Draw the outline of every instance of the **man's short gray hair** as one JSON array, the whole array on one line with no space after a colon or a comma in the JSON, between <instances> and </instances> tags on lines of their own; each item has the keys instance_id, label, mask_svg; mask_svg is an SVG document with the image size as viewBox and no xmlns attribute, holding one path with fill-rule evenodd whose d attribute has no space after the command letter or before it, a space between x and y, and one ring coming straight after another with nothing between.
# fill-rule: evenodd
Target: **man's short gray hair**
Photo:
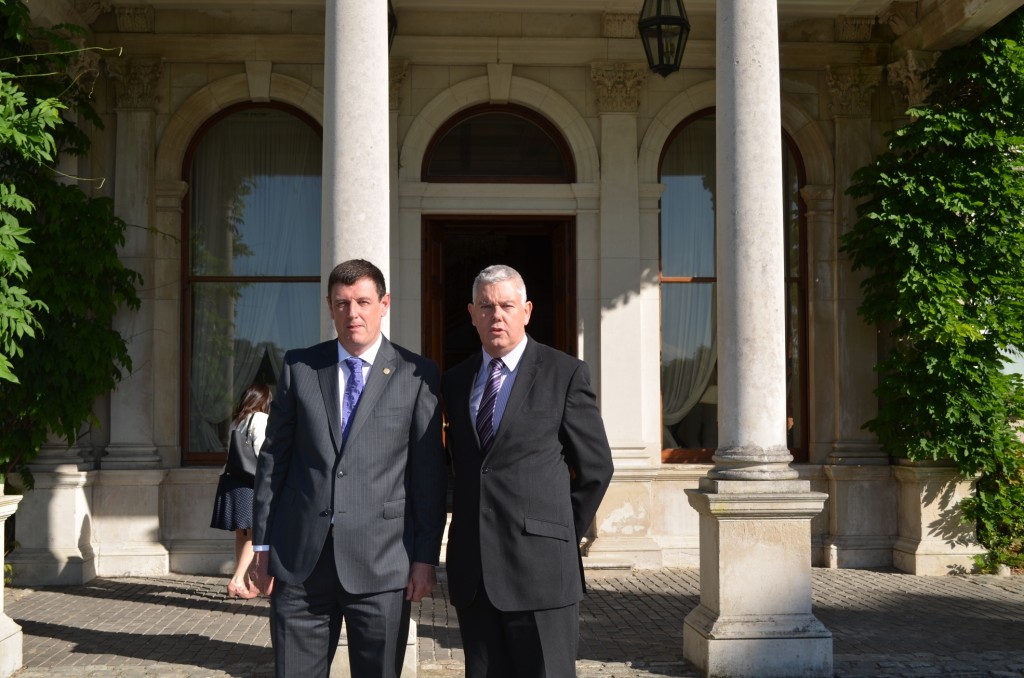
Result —
<instances>
[{"instance_id":1,"label":"man's short gray hair","mask_svg":"<svg viewBox=\"0 0 1024 678\"><path fill-rule=\"evenodd\" d=\"M523 303L528 300L525 284L522 277L516 270L509 266L500 264L486 267L477 275L473 282L472 289L472 299L475 304L480 287L505 281L511 281L515 289L519 294Z\"/></svg>"}]
</instances>

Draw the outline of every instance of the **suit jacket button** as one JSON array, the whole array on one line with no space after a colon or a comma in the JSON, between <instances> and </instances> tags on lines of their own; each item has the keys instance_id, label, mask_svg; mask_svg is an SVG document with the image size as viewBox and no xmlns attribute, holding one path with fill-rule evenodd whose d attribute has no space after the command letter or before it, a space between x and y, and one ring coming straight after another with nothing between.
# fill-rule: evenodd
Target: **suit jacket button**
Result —
<instances>
[{"instance_id":1,"label":"suit jacket button","mask_svg":"<svg viewBox=\"0 0 1024 678\"><path fill-rule=\"evenodd\" d=\"M325 517L330 515L330 509L324 509L320 514L320 516Z\"/></svg>"},{"instance_id":2,"label":"suit jacket button","mask_svg":"<svg viewBox=\"0 0 1024 678\"><path fill-rule=\"evenodd\" d=\"M485 475L489 473L490 471L489 467L483 467L481 471L481 473Z\"/></svg>"},{"instance_id":3,"label":"suit jacket button","mask_svg":"<svg viewBox=\"0 0 1024 678\"><path fill-rule=\"evenodd\" d=\"M339 470L337 473L337 477L340 477L338 478L345 476L344 471Z\"/></svg>"}]
</instances>

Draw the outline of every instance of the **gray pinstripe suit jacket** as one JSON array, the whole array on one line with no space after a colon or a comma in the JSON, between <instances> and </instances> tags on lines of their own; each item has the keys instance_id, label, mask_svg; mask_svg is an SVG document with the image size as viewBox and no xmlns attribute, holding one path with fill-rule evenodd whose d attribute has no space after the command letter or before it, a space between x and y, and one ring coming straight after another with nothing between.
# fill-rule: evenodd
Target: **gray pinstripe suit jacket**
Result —
<instances>
[{"instance_id":1,"label":"gray pinstripe suit jacket","mask_svg":"<svg viewBox=\"0 0 1024 678\"><path fill-rule=\"evenodd\" d=\"M255 489L253 543L270 545L270 574L289 584L299 584L308 577L321 554L333 516L335 561L339 579L345 590L356 595L405 588L411 561L437 564L445 522L446 470L441 439L441 412L438 399L439 373L434 363L384 339L366 381L345 446L342 450L337 340L286 353L258 465Z\"/></svg>"}]
</instances>

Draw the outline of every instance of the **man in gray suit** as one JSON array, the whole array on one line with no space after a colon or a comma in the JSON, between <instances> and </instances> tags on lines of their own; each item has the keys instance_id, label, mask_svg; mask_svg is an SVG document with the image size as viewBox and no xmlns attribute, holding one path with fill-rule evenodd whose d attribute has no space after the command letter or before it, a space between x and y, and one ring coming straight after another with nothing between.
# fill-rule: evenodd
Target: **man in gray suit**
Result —
<instances>
[{"instance_id":1,"label":"man in gray suit","mask_svg":"<svg viewBox=\"0 0 1024 678\"><path fill-rule=\"evenodd\" d=\"M365 260L351 260L338 265L329 276L327 303L339 339L287 353L259 459L253 511L254 581L262 592L271 596L271 631L277 677L328 677L344 618L349 646L351 674L358 678L396 678L402 669L411 601L418 601L432 590L445 521L446 471L442 444L437 365L387 340L380 330L390 302L381 270Z\"/></svg>"},{"instance_id":2,"label":"man in gray suit","mask_svg":"<svg viewBox=\"0 0 1024 678\"><path fill-rule=\"evenodd\" d=\"M482 342L482 351L446 372L441 386L449 424L447 440L455 471L454 502L446 562L451 599L456 608L465 651L467 678L563 678L575 675L579 607L584 591L582 563L578 545L592 522L613 474L611 453L585 362L528 338L525 331L532 309L522 277L509 266L490 266L479 273L473 284L473 302L467 307Z\"/></svg>"}]
</instances>

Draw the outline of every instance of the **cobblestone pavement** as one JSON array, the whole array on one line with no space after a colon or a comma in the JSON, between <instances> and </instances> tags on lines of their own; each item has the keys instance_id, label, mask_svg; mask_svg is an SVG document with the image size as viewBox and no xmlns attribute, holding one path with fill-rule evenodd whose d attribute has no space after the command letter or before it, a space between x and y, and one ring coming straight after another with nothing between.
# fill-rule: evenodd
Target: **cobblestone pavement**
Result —
<instances>
[{"instance_id":1,"label":"cobblestone pavement","mask_svg":"<svg viewBox=\"0 0 1024 678\"><path fill-rule=\"evenodd\" d=\"M265 600L239 601L224 598L225 577L171 575L166 577L97 579L83 586L30 589L8 588L4 611L24 628L24 667L15 678L103 677L108 678L182 678L215 677L260 678L273 675ZM814 569L812 578L814 613L833 634L835 675L839 678L1024 676L1024 576L1005 577L981 576L920 577L885 571ZM699 571L680 568L642 571L627 576L591 578L589 593L581 608L581 642L577 672L581 678L697 677L701 675L682 655L682 621L699 600ZM463 675L463 657L454 611L447 603L447 590L442 583L430 598L413 607L419 634L417 646L420 678L450 678Z\"/></svg>"}]
</instances>

